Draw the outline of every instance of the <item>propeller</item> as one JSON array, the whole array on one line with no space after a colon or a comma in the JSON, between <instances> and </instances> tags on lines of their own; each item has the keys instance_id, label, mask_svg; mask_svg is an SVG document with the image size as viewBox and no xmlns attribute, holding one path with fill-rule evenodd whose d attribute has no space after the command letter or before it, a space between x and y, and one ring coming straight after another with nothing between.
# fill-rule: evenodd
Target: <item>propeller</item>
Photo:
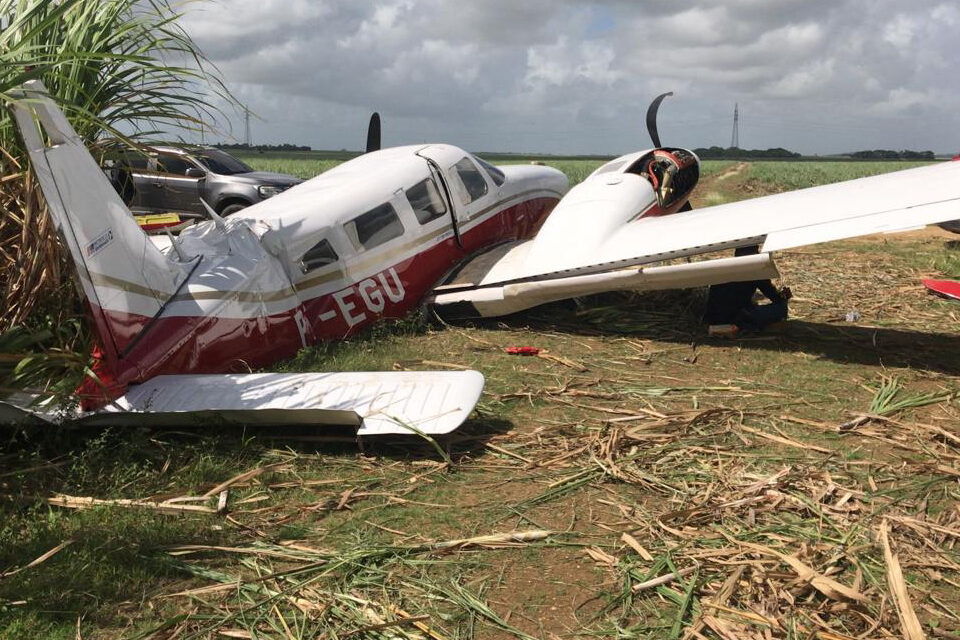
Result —
<instances>
[{"instance_id":1,"label":"propeller","mask_svg":"<svg viewBox=\"0 0 960 640\"><path fill-rule=\"evenodd\" d=\"M369 122L367 135L366 152L368 153L380 150L381 148L381 122L379 112L374 112L371 117Z\"/></svg>"},{"instance_id":2,"label":"propeller","mask_svg":"<svg viewBox=\"0 0 960 640\"><path fill-rule=\"evenodd\" d=\"M673 95L673 92L667 92L658 96L651 102L646 115L646 124L648 132L655 147L659 150L662 146L657 126L657 116L660 105L665 98ZM677 212L683 212L692 210L693 208L688 199Z\"/></svg>"},{"instance_id":3,"label":"propeller","mask_svg":"<svg viewBox=\"0 0 960 640\"><path fill-rule=\"evenodd\" d=\"M662 147L657 126L657 115L660 104L665 98L673 95L673 92L667 92L656 97L649 106L646 116L646 126L654 146L658 148Z\"/></svg>"}]
</instances>

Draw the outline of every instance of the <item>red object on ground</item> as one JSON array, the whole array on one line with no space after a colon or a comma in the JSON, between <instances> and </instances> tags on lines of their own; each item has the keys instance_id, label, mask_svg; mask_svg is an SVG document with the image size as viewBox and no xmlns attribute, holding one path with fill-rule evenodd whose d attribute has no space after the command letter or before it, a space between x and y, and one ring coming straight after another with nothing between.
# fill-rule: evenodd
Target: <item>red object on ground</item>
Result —
<instances>
[{"instance_id":1,"label":"red object on ground","mask_svg":"<svg viewBox=\"0 0 960 640\"><path fill-rule=\"evenodd\" d=\"M960 161L960 154L956 154L958 155L954 155L952 159L954 160L952 161Z\"/></svg>"},{"instance_id":2,"label":"red object on ground","mask_svg":"<svg viewBox=\"0 0 960 640\"><path fill-rule=\"evenodd\" d=\"M942 280L922 280L923 285L929 290L939 295L960 301L960 281Z\"/></svg>"},{"instance_id":3,"label":"red object on ground","mask_svg":"<svg viewBox=\"0 0 960 640\"><path fill-rule=\"evenodd\" d=\"M509 347L505 349L505 352L511 355L518 355L529 356L536 355L540 353L540 349L535 347L520 346L522 347Z\"/></svg>"}]
</instances>

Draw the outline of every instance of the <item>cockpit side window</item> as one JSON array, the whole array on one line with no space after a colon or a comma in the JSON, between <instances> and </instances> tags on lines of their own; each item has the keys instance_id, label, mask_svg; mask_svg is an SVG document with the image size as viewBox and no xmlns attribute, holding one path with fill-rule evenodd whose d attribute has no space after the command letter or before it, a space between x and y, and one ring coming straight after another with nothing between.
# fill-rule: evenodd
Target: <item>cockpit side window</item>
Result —
<instances>
[{"instance_id":1,"label":"cockpit side window","mask_svg":"<svg viewBox=\"0 0 960 640\"><path fill-rule=\"evenodd\" d=\"M430 177L407 190L406 195L419 223L424 225L443 216L447 212L445 204L434 181Z\"/></svg>"},{"instance_id":2,"label":"cockpit side window","mask_svg":"<svg viewBox=\"0 0 960 640\"><path fill-rule=\"evenodd\" d=\"M488 191L488 186L486 181L480 171L468 157L463 157L454 167L466 192L461 193L463 204L468 204L486 195Z\"/></svg>"},{"instance_id":3,"label":"cockpit side window","mask_svg":"<svg viewBox=\"0 0 960 640\"><path fill-rule=\"evenodd\" d=\"M300 264L301 271L305 274L316 269L333 264L338 261L339 257L327 239L323 239L306 252L301 259Z\"/></svg>"},{"instance_id":4,"label":"cockpit side window","mask_svg":"<svg viewBox=\"0 0 960 640\"><path fill-rule=\"evenodd\" d=\"M356 248L369 250L400 236L405 232L401 221L393 207L390 203L385 203L344 224L345 231Z\"/></svg>"},{"instance_id":5,"label":"cockpit side window","mask_svg":"<svg viewBox=\"0 0 960 640\"><path fill-rule=\"evenodd\" d=\"M480 158L475 157L476 161L485 169L493 181L498 187L503 185L506 179L505 174L497 167L487 162Z\"/></svg>"}]
</instances>

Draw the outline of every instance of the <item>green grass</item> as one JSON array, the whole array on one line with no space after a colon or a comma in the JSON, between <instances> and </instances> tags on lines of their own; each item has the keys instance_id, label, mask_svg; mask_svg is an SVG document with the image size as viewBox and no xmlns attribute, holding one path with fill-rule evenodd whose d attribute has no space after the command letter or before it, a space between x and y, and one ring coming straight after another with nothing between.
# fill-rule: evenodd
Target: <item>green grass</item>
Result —
<instances>
[{"instance_id":1,"label":"green grass","mask_svg":"<svg viewBox=\"0 0 960 640\"><path fill-rule=\"evenodd\" d=\"M91 625L109 625L114 613L96 613L101 602L131 602L139 608L154 589L180 575L163 560L162 546L190 541L224 542L231 534L210 527L210 523L193 518L180 519L148 512L106 507L83 511L72 511L44 506L42 498L59 493L114 498L134 494L144 496L201 485L233 474L234 469L254 463L265 447L233 436L191 436L165 435L133 427L124 430L95 432L63 429L56 432L3 433L8 450L20 453L5 460L4 471L26 469L52 459L54 466L2 478L5 493L14 485L18 491L0 500L3 518L0 528L0 572L23 565L68 539L75 541L65 550L52 558L38 570L28 570L0 581L0 621L36 629L38 638L54 633L73 634L73 612L86 612ZM39 610L11 604L23 599L33 600L32 594L44 594ZM15 443L8 438L24 439Z\"/></svg>"},{"instance_id":2,"label":"green grass","mask_svg":"<svg viewBox=\"0 0 960 640\"><path fill-rule=\"evenodd\" d=\"M842 162L837 161L823 162L784 162L760 161L750 163L749 177L776 191L788 191L875 175L933 164L929 162L894 161L890 162L860 162L856 161Z\"/></svg>"}]
</instances>

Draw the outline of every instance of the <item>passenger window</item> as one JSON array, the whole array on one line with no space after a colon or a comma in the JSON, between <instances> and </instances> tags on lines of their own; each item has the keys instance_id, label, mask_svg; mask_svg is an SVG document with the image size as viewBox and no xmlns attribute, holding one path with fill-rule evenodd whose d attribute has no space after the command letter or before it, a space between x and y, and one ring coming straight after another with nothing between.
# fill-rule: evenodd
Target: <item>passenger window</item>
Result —
<instances>
[{"instance_id":1,"label":"passenger window","mask_svg":"<svg viewBox=\"0 0 960 640\"><path fill-rule=\"evenodd\" d=\"M172 174L181 176L186 174L186 170L193 165L188 162L184 159L177 156L160 155L158 159L159 172L163 173Z\"/></svg>"},{"instance_id":2,"label":"passenger window","mask_svg":"<svg viewBox=\"0 0 960 640\"><path fill-rule=\"evenodd\" d=\"M443 216L446 212L446 207L434 181L428 178L405 192L418 221L424 225Z\"/></svg>"},{"instance_id":3,"label":"passenger window","mask_svg":"<svg viewBox=\"0 0 960 640\"><path fill-rule=\"evenodd\" d=\"M300 266L302 272L307 273L313 270L335 263L339 258L336 252L328 240L324 239L306 252L301 259Z\"/></svg>"},{"instance_id":4,"label":"passenger window","mask_svg":"<svg viewBox=\"0 0 960 640\"><path fill-rule=\"evenodd\" d=\"M487 172L493 181L498 187L503 185L506 178L504 173L497 167L487 162L480 158L475 158L479 163Z\"/></svg>"},{"instance_id":5,"label":"passenger window","mask_svg":"<svg viewBox=\"0 0 960 640\"><path fill-rule=\"evenodd\" d=\"M486 181L478 169L468 157L464 157L454 167L465 189L465 193L461 194L464 200L463 204L468 204L486 195L488 188Z\"/></svg>"},{"instance_id":6,"label":"passenger window","mask_svg":"<svg viewBox=\"0 0 960 640\"><path fill-rule=\"evenodd\" d=\"M371 249L402 235L404 231L403 225L391 204L385 203L365 213L344 225L344 229L357 249Z\"/></svg>"}]
</instances>

